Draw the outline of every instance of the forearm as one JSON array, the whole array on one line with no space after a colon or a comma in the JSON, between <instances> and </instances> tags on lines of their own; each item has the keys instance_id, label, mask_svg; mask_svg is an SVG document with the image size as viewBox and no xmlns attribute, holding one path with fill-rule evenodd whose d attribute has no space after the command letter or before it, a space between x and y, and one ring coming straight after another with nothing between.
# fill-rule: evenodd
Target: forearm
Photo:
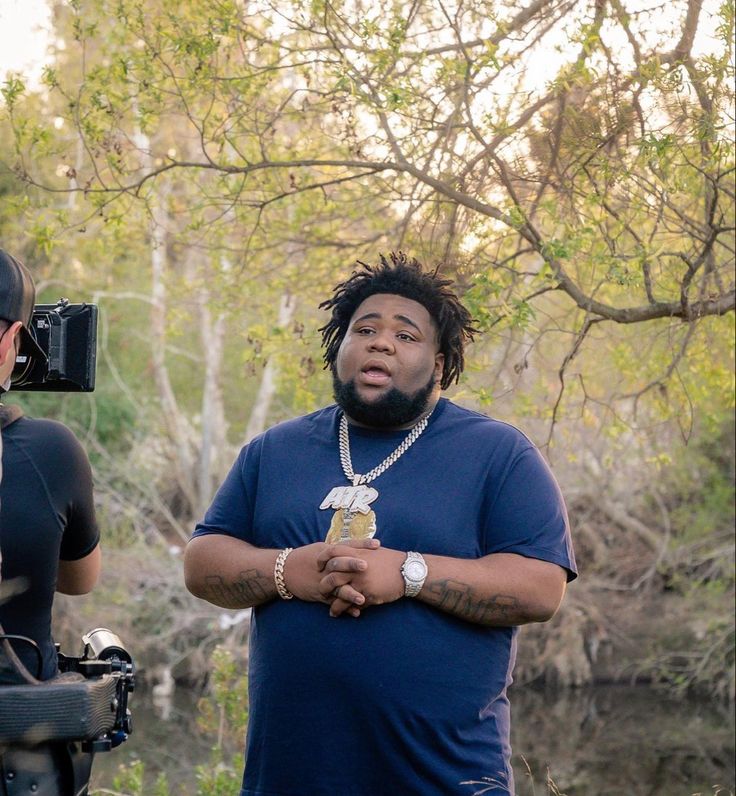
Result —
<instances>
[{"instance_id":1,"label":"forearm","mask_svg":"<svg viewBox=\"0 0 736 796\"><path fill-rule=\"evenodd\" d=\"M184 559L184 573L186 586L194 595L224 608L241 608L257 606L279 596L274 579L275 565L280 549L262 549L228 535L212 534L191 539L186 548ZM351 573L365 568L366 564L356 556L358 550L373 550L379 546L377 539L354 540L343 545L330 545L320 542L296 547L284 561L283 575L285 589L295 598L310 602L329 602L319 589L323 575L320 554L324 552L338 556ZM362 595L357 602L363 603Z\"/></svg>"},{"instance_id":2,"label":"forearm","mask_svg":"<svg viewBox=\"0 0 736 796\"><path fill-rule=\"evenodd\" d=\"M218 606L231 609L257 606L275 598L277 594L273 573L279 550L258 548L244 541L225 535L212 534L191 539L186 548L184 558L184 573L186 586L192 594Z\"/></svg>"},{"instance_id":3,"label":"forearm","mask_svg":"<svg viewBox=\"0 0 736 796\"><path fill-rule=\"evenodd\" d=\"M563 568L549 562L513 554L492 554L479 559L464 559L433 555L424 555L428 571L422 589L415 598L445 612L474 623L491 626L512 626L533 622L547 621L556 612L565 590L566 573ZM356 573L348 571L339 559L332 556L329 550L325 552L325 574L321 582L322 595L330 600L332 615L341 615L357 595L364 595L366 607L392 602L403 598L405 587L401 573L406 554L388 547L361 553L367 564L366 570Z\"/></svg>"},{"instance_id":4,"label":"forearm","mask_svg":"<svg viewBox=\"0 0 736 796\"><path fill-rule=\"evenodd\" d=\"M513 554L492 554L479 559L462 559L431 555L425 555L428 573L418 599L440 610L474 623L491 626L510 626L546 621L554 615L564 594L566 579L565 571L554 564Z\"/></svg>"}]
</instances>

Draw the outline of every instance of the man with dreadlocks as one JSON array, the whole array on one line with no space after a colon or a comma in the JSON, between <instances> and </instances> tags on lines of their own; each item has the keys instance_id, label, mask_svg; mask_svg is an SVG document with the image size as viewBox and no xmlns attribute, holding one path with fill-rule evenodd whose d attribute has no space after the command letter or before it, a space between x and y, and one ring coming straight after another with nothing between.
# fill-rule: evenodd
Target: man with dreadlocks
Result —
<instances>
[{"instance_id":1,"label":"man with dreadlocks","mask_svg":"<svg viewBox=\"0 0 736 796\"><path fill-rule=\"evenodd\" d=\"M249 656L250 718L241 796L369 796L474 794L513 794L507 692L515 657L515 626L550 619L576 570L565 510L556 482L535 447L517 429L455 405L439 395L463 372L464 348L475 332L470 315L450 289L450 283L400 253L359 268L321 306L332 314L322 330L325 362L332 372L336 404L272 428L245 446L188 545L185 558L185 580L192 593L225 608L253 607Z\"/></svg>"}]
</instances>

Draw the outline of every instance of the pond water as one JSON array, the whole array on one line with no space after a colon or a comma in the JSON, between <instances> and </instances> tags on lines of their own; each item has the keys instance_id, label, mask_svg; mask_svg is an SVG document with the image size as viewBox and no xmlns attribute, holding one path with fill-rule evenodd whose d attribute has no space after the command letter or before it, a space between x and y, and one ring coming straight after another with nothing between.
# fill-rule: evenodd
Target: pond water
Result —
<instances>
[{"instance_id":1,"label":"pond water","mask_svg":"<svg viewBox=\"0 0 736 796\"><path fill-rule=\"evenodd\" d=\"M678 699L648 687L600 686L582 691L542 691L516 687L512 692L514 768L517 782L517 796L545 796L558 793L571 796L728 796L734 792L734 716L730 707L691 698ZM145 763L146 780L152 783L160 772L166 772L172 796L196 796L195 766L207 763L214 740L199 735L196 726L197 695L179 690L168 707L154 708L146 692L136 691L130 700L135 730L127 742L113 752L96 756L93 786L110 788L118 765L140 759Z\"/></svg>"}]
</instances>

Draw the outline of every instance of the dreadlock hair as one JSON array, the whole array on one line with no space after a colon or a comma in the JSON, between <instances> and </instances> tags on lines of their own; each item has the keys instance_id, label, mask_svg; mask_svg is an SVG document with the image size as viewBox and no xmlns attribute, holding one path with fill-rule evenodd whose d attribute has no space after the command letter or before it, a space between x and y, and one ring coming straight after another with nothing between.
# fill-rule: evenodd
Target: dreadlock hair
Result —
<instances>
[{"instance_id":1,"label":"dreadlock hair","mask_svg":"<svg viewBox=\"0 0 736 796\"><path fill-rule=\"evenodd\" d=\"M444 366L440 384L443 389L458 381L464 367L464 347L478 331L469 312L449 287L453 282L438 276L439 267L433 272L425 271L421 263L400 251L389 253L388 258L381 254L379 264L373 267L358 260L359 270L354 270L349 278L335 287L331 298L319 304L320 309L331 310L331 319L321 328L325 367L335 371L337 353L344 338L351 318L358 307L365 299L374 294L396 294L420 303L427 310L437 329L440 352L444 354Z\"/></svg>"}]
</instances>

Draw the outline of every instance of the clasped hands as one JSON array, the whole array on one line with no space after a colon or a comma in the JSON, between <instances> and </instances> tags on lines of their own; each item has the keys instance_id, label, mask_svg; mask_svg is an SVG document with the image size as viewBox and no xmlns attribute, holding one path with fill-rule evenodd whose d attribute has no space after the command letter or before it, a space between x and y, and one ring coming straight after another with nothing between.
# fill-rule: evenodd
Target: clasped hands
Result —
<instances>
[{"instance_id":1,"label":"clasped hands","mask_svg":"<svg viewBox=\"0 0 736 796\"><path fill-rule=\"evenodd\" d=\"M302 600L327 603L330 607L330 615L335 617L346 614L357 618L365 607L395 601L404 595L404 584L401 568L405 558L405 553L380 546L379 539L351 540L338 544L314 543L295 549L286 560L284 570L285 583L290 592Z\"/></svg>"}]
</instances>

